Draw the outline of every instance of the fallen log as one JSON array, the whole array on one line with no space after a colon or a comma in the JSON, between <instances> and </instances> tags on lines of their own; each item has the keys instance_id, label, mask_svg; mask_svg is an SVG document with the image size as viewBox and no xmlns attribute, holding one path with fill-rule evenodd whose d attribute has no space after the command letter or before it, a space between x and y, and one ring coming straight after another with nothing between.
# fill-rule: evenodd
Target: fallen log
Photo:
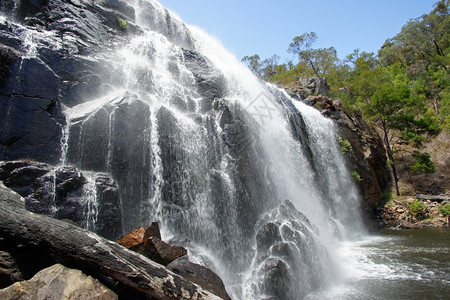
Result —
<instances>
[{"instance_id":1,"label":"fallen log","mask_svg":"<svg viewBox=\"0 0 450 300\"><path fill-rule=\"evenodd\" d=\"M32 213L21 207L16 202L2 200L0 204L0 238L2 242L12 246L22 245L47 251L54 257L62 262L88 270L94 273L105 275L130 287L145 293L156 299L222 299L199 286L175 274L164 267L136 253L91 232L68 223L45 216Z\"/></svg>"},{"instance_id":2,"label":"fallen log","mask_svg":"<svg viewBox=\"0 0 450 300\"><path fill-rule=\"evenodd\" d=\"M420 200L427 200L439 202L448 201L450 201L450 197L440 196L429 195L425 195L419 194L420 195L416 195L416 198Z\"/></svg>"}]
</instances>

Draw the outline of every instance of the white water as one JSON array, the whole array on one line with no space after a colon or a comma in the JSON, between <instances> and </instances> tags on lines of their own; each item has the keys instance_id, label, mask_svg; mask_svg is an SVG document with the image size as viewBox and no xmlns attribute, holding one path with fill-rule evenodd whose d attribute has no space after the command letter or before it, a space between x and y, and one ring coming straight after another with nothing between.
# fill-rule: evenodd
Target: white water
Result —
<instances>
[{"instance_id":1,"label":"white water","mask_svg":"<svg viewBox=\"0 0 450 300\"><path fill-rule=\"evenodd\" d=\"M179 142L192 159L196 160L196 174L209 174L213 172L228 183L224 190L229 200L229 217L231 221L238 207L233 207L234 187L228 168L209 170L198 159L207 150L202 142L203 128L192 122L191 118L184 112L167 105L167 100L176 95L184 100L193 99L198 104L199 97L193 89L194 78L178 59L182 57L179 46L191 47L207 57L212 63L225 76L228 104L241 106L251 116L265 161L263 172L264 184L273 186L277 199L272 199L273 204L288 198L321 232L315 236L330 253L336 250L336 233L346 237L363 230L358 213L358 196L341 156L333 123L323 117L316 111L298 103L294 104L302 114L311 137L311 143L316 161L314 167L319 169L326 191L320 191L311 165L298 142L293 139L285 114L276 99L279 92L261 82L217 41L196 27L189 26L189 31L175 15L170 14L171 24L165 24L167 11L154 1L150 1L154 10L149 18L147 10L140 14L139 7L143 5L143 1L135 1L135 7L138 13L137 22L139 26L150 29L144 36L135 38L128 47L121 52L126 60L125 64L127 72L126 88L139 95L141 99L148 99L153 111L157 111L161 105L167 107L176 117L184 132ZM201 218L190 221L191 226L200 234L208 236L208 241L201 237L199 244L191 243L191 260L204 263L219 273L225 281L233 298L259 297L257 292L243 292L241 285L246 284L249 291L255 283L254 272L262 266L255 262L256 255L246 272L233 275L233 267L220 259L219 251L221 228L217 227L209 192L210 187L206 183L191 198L194 202L190 209L182 213L182 218ZM157 190L151 200L158 209L154 216L161 219L163 231L167 236L177 235L177 230L167 223L159 201L160 194ZM142 74L152 79L152 89L142 90ZM157 154L154 175L161 183L161 168L160 159ZM229 233L234 232L238 239L240 228L231 226ZM222 165L227 166L227 155L222 155ZM173 64L177 65L177 72L173 73ZM154 145L158 135L152 134ZM161 34L167 35L169 29L170 33L169 38ZM150 60L148 49L152 51ZM189 177L196 176L193 172Z\"/></svg>"},{"instance_id":2,"label":"white water","mask_svg":"<svg viewBox=\"0 0 450 300\"><path fill-rule=\"evenodd\" d=\"M184 25L178 17L167 11L156 1L138 0L133 2L137 15L137 26L147 29L123 47L112 51L108 62L115 75L110 84L112 88L109 94L64 110L70 128L80 126L78 162L86 166L83 135L104 114L109 121L100 127L108 150L106 171L113 172L115 125L117 114L123 106L139 102L150 111L150 117L145 122L141 138L151 153L151 168L146 175L151 181L130 186L123 197L128 198L139 196L146 215L138 208L123 207L122 212L128 227L145 221L159 221L164 239L173 239L188 248L190 261L205 264L220 275L233 299L256 299L280 292L289 298L300 298L313 291L323 289L332 283L337 269L335 258L339 240L363 230L357 207L358 197L340 153L334 124L314 110L299 103L292 103L285 93L259 80L217 41L196 27ZM240 126L246 142L237 152L225 144L222 135L228 132L219 124L223 114L222 106L229 108L233 117L233 126ZM205 103L220 109L203 109L206 97L199 91L197 77L203 75L219 87L223 81L223 94ZM309 136L312 162L305 147L294 136L288 119L305 120L305 134ZM94 198L87 204L87 227L95 229L96 203ZM70 138L68 129L63 139L63 162L69 164ZM123 186L130 185L131 174L118 184ZM269 228L280 234L275 241ZM274 279L279 281L277 286L267 287ZM279 276L271 277L273 272L283 272ZM146 192L145 184L153 187ZM287 198L295 207L285 203ZM135 171L119 170L123 173Z\"/></svg>"}]
</instances>

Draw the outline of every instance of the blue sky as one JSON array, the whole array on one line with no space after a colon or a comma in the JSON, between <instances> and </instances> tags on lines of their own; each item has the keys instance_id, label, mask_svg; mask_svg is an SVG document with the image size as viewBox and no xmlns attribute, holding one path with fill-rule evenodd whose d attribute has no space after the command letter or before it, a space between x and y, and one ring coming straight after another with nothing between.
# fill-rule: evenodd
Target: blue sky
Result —
<instances>
[{"instance_id":1,"label":"blue sky","mask_svg":"<svg viewBox=\"0 0 450 300\"><path fill-rule=\"evenodd\" d=\"M292 59L292 55L287 53L287 48L294 37L304 33L313 31L318 34L318 41L312 46L316 48L335 47L339 57L343 58L358 48L362 51L375 52L380 48L386 39L395 36L409 19L419 17L423 14L431 11L436 0L283 0L279 1L271 0L228 0L224 1L210 0L158 0L162 5L179 15L185 23L198 26L221 41L226 48L232 52L240 59L247 55L259 54L262 59L269 57L275 54L279 55L283 60Z\"/></svg>"}]
</instances>

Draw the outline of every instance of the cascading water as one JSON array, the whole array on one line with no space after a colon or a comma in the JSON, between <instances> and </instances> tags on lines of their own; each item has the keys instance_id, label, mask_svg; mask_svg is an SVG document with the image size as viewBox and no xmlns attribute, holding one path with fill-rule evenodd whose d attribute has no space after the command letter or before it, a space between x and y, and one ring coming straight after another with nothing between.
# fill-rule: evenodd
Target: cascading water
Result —
<instances>
[{"instance_id":1,"label":"cascading water","mask_svg":"<svg viewBox=\"0 0 450 300\"><path fill-rule=\"evenodd\" d=\"M257 299L268 297L283 299L299 299L333 282L335 241L337 237L348 238L363 229L357 208L358 197L340 153L333 123L313 109L291 99L282 91L259 80L215 40L197 28L183 24L180 19L153 0L129 0L136 13L136 33L126 45L91 54L91 58L100 66L94 81L101 87L84 99L68 99L63 111L66 123L61 140L61 173L76 172L68 166L82 170L84 177L78 174L79 184L84 186L84 197L88 195L84 210L85 227L98 232L97 220L100 210L96 185L99 180L106 184L105 190L118 184L123 231L128 232L151 221L159 221L164 238L189 248L189 259L207 266L217 272L224 281L230 295L236 299ZM30 57L40 55L29 29L23 28ZM93 88L89 79L86 89Z\"/></svg>"}]
</instances>

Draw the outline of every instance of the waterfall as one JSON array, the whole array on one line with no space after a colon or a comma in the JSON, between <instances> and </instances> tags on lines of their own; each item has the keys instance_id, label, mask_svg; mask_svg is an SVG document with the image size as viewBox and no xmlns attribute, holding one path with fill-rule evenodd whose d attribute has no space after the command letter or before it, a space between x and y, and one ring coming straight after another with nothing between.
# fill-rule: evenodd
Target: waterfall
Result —
<instances>
[{"instance_id":1,"label":"waterfall","mask_svg":"<svg viewBox=\"0 0 450 300\"><path fill-rule=\"evenodd\" d=\"M102 209L121 221L107 224L121 224L125 233L152 221L159 221L164 240L187 247L189 260L205 265L219 274L233 299L300 299L333 283L339 268L335 257L337 240L354 238L363 228L358 209L359 196L340 152L335 124L312 108L292 99L283 91L258 79L215 39L194 26L185 25L180 18L153 0L130 0L125 3L135 10L135 20L128 22L134 33L118 42L96 41L91 44L108 44L100 51L93 51L72 63L82 70L88 65L90 77L80 79L80 85L64 85L66 94L61 93L64 118L61 139L58 182L55 173L52 178L56 195L57 185L77 203L84 205L80 213L86 228L115 237L120 229L98 224ZM22 26L25 47L28 58L40 58L39 43L54 37ZM103 198L114 198L114 205L104 208L98 192L101 183L103 192L117 191L117 195L103 194ZM52 43L55 49L62 49L73 41L70 36ZM71 182L64 182L70 175L76 178L76 193L71 190Z\"/></svg>"}]
</instances>

